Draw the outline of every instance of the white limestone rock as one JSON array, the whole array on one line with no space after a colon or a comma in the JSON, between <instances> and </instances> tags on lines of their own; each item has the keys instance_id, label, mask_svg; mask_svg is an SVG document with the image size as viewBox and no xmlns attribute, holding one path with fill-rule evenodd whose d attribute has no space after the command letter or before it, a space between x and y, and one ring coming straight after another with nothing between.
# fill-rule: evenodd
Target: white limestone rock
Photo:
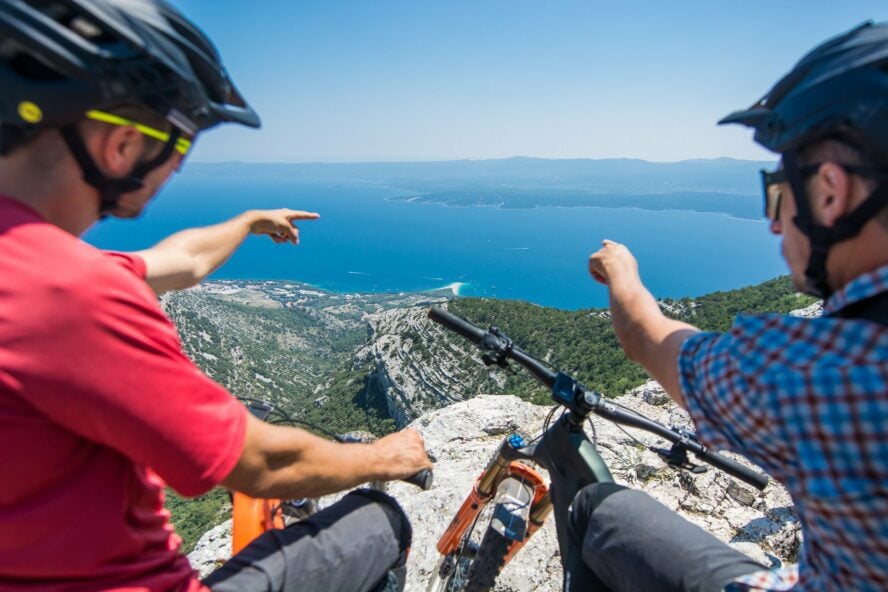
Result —
<instances>
[{"instance_id":1,"label":"white limestone rock","mask_svg":"<svg viewBox=\"0 0 888 592\"><path fill-rule=\"evenodd\" d=\"M822 316L823 305L822 301L818 301L804 308L795 310L788 313L792 316L807 318L816 318Z\"/></svg>"},{"instance_id":2,"label":"white limestone rock","mask_svg":"<svg viewBox=\"0 0 888 592\"><path fill-rule=\"evenodd\" d=\"M231 519L207 532L201 537L188 557L192 567L199 572L201 578L205 577L226 561L231 555Z\"/></svg>"}]
</instances>

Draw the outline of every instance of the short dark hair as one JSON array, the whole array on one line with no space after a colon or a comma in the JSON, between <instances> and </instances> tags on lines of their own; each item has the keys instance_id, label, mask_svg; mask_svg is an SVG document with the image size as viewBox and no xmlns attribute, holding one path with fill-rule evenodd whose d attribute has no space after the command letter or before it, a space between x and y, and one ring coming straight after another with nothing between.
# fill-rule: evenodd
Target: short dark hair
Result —
<instances>
[{"instance_id":1,"label":"short dark hair","mask_svg":"<svg viewBox=\"0 0 888 592\"><path fill-rule=\"evenodd\" d=\"M44 130L39 128L31 129L26 129L0 124L0 157L8 156L18 149L22 148L30 143Z\"/></svg>"}]
</instances>

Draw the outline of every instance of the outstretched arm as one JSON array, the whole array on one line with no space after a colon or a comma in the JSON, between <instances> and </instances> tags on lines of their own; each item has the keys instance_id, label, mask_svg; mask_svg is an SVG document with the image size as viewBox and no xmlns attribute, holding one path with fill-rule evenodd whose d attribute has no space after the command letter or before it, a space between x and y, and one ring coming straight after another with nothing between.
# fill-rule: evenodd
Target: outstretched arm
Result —
<instances>
[{"instance_id":1,"label":"outstretched arm","mask_svg":"<svg viewBox=\"0 0 888 592\"><path fill-rule=\"evenodd\" d=\"M206 227L184 230L165 239L148 249L135 253L145 261L147 269L146 281L157 294L172 290L184 289L195 285L223 264L250 234L267 234L277 243L299 244L298 228L293 224L297 220L308 220L320 218L317 213L285 209L248 211L222 223Z\"/></svg>"},{"instance_id":2,"label":"outstretched arm","mask_svg":"<svg viewBox=\"0 0 888 592\"><path fill-rule=\"evenodd\" d=\"M651 376L661 384L677 404L684 406L677 365L681 344L699 330L689 324L670 319L663 314L654 298L641 282L636 260L626 246L605 239L601 249L590 257L589 270L594 279L608 286L612 321L616 335L628 358L641 364Z\"/></svg>"},{"instance_id":3,"label":"outstretched arm","mask_svg":"<svg viewBox=\"0 0 888 592\"><path fill-rule=\"evenodd\" d=\"M426 454L422 438L415 430L408 429L388 435L370 444L340 444L313 435L301 429L267 424L249 414L245 443L238 463L223 483L225 487L257 498L287 498L316 497L348 489L371 480L391 480L410 476L425 468L431 468L431 463Z\"/></svg>"}]
</instances>

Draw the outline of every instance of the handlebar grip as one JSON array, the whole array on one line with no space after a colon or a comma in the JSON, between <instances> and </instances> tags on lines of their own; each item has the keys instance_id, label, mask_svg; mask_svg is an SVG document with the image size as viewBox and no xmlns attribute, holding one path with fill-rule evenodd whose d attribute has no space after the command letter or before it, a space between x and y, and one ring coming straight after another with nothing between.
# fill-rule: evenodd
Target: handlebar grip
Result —
<instances>
[{"instance_id":1,"label":"handlebar grip","mask_svg":"<svg viewBox=\"0 0 888 592\"><path fill-rule=\"evenodd\" d=\"M444 310L437 306L432 306L429 310L428 315L430 319L459 334L478 345L486 331L465 320Z\"/></svg>"},{"instance_id":2,"label":"handlebar grip","mask_svg":"<svg viewBox=\"0 0 888 592\"><path fill-rule=\"evenodd\" d=\"M402 480L405 482L414 485L425 491L431 488L433 481L433 473L431 469L422 469L421 471Z\"/></svg>"},{"instance_id":3,"label":"handlebar grip","mask_svg":"<svg viewBox=\"0 0 888 592\"><path fill-rule=\"evenodd\" d=\"M769 481L768 476L757 472L739 463L724 456L714 453L707 453L700 458L715 467L761 490L765 489Z\"/></svg>"}]
</instances>

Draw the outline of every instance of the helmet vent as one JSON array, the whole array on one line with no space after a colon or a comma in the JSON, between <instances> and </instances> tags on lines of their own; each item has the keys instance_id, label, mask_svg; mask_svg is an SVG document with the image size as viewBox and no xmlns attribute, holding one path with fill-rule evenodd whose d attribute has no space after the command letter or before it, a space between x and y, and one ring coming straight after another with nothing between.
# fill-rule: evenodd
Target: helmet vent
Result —
<instances>
[{"instance_id":1,"label":"helmet vent","mask_svg":"<svg viewBox=\"0 0 888 592\"><path fill-rule=\"evenodd\" d=\"M26 79L34 81L48 81L59 80L63 78L60 74L44 63L37 57L23 51L19 51L8 57L8 67L12 70Z\"/></svg>"},{"instance_id":2,"label":"helmet vent","mask_svg":"<svg viewBox=\"0 0 888 592\"><path fill-rule=\"evenodd\" d=\"M126 73L127 77L134 88L141 88L139 89L149 88L154 84L160 81L160 76L151 68L144 67L137 70L133 69Z\"/></svg>"},{"instance_id":3,"label":"helmet vent","mask_svg":"<svg viewBox=\"0 0 888 592\"><path fill-rule=\"evenodd\" d=\"M75 16L70 22L70 28L79 35L90 40L98 38L102 35L102 30L92 22L80 16Z\"/></svg>"},{"instance_id":4,"label":"helmet vent","mask_svg":"<svg viewBox=\"0 0 888 592\"><path fill-rule=\"evenodd\" d=\"M89 13L75 3L55 2L48 2L44 0L26 0L27 3L33 6L35 10L41 12L72 32L93 44L102 45L118 43L119 39L107 29L103 28L100 23L96 22Z\"/></svg>"}]
</instances>

